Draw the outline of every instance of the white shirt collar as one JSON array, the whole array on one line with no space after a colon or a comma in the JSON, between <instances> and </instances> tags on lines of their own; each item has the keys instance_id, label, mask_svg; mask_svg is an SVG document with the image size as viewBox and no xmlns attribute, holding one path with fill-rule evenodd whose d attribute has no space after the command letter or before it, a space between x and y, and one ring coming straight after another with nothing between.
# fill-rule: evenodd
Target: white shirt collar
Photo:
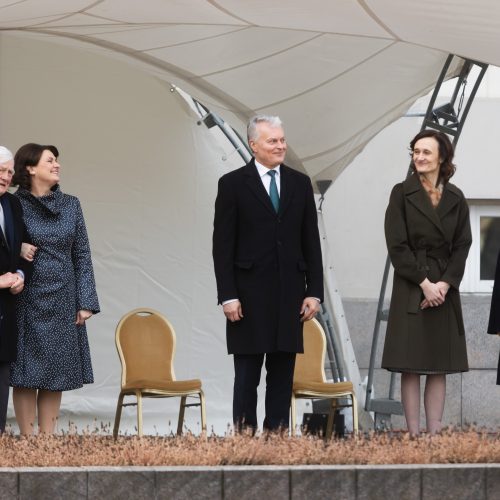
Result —
<instances>
[{"instance_id":1,"label":"white shirt collar","mask_svg":"<svg viewBox=\"0 0 500 500\"><path fill-rule=\"evenodd\" d=\"M262 177L268 173L271 169L268 168L261 164L256 160L254 158L255 165L258 171L260 176ZM279 177L280 173L280 164L273 169L272 170L276 171L276 172Z\"/></svg>"}]
</instances>

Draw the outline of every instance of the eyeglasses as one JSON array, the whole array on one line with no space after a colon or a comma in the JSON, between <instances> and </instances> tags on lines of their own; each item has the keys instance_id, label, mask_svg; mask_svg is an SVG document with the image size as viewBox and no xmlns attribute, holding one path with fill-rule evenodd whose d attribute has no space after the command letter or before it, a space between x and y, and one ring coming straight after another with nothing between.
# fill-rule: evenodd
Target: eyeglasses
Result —
<instances>
[{"instance_id":1,"label":"eyeglasses","mask_svg":"<svg viewBox=\"0 0 500 500\"><path fill-rule=\"evenodd\" d=\"M2 175L6 174L10 177L12 177L14 174L14 170L8 167L2 166L0 166L0 175Z\"/></svg>"}]
</instances>

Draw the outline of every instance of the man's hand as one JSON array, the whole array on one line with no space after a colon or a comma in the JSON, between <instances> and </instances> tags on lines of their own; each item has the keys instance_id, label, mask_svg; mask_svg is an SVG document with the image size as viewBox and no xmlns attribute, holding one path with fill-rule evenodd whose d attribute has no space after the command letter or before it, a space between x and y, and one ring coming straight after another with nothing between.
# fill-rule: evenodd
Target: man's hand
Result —
<instances>
[{"instance_id":1,"label":"man's hand","mask_svg":"<svg viewBox=\"0 0 500 500\"><path fill-rule=\"evenodd\" d=\"M10 289L10 293L14 295L16 295L20 293L24 288L24 279L19 273L15 273L12 275L16 278L15 279L14 283L11 285Z\"/></svg>"},{"instance_id":2,"label":"man's hand","mask_svg":"<svg viewBox=\"0 0 500 500\"><path fill-rule=\"evenodd\" d=\"M243 318L241 303L239 300L236 300L223 305L223 311L227 319L232 322L238 321Z\"/></svg>"},{"instance_id":3,"label":"man's hand","mask_svg":"<svg viewBox=\"0 0 500 500\"><path fill-rule=\"evenodd\" d=\"M312 297L306 297L303 302L300 312L302 322L307 321L313 318L320 309L320 302L316 298Z\"/></svg>"},{"instance_id":4,"label":"man's hand","mask_svg":"<svg viewBox=\"0 0 500 500\"><path fill-rule=\"evenodd\" d=\"M18 278L18 275L14 273L8 272L0 276L0 288L11 288L11 286L15 283Z\"/></svg>"}]
</instances>

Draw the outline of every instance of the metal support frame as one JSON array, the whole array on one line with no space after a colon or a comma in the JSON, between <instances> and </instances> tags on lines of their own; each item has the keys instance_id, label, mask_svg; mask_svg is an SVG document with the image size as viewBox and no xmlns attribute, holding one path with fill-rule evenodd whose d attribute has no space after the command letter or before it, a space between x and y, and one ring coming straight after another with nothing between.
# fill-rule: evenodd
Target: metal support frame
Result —
<instances>
[{"instance_id":1,"label":"metal support frame","mask_svg":"<svg viewBox=\"0 0 500 500\"><path fill-rule=\"evenodd\" d=\"M204 124L208 128L218 127L218 128L224 135L234 148L232 153L237 152L244 162L248 163L252 156L250 149L239 133L213 111L211 111L199 101L191 97L200 115L200 118L197 122L198 125ZM223 161L227 160L227 156L224 154ZM232 134L229 133L226 127L231 129ZM232 135L236 136L237 140Z\"/></svg>"},{"instance_id":2,"label":"metal support frame","mask_svg":"<svg viewBox=\"0 0 500 500\"><path fill-rule=\"evenodd\" d=\"M432 128L441 131L452 137L452 145L456 146L464 125L467 116L480 84L488 67L487 64L461 58L463 62L457 75L455 75L457 79L451 99L446 104L436 107L436 100L443 84L446 80L453 60L457 56L450 54L444 65L430 100L421 128L421 130ZM388 311L384 306L387 284L390 268L390 260L387 256L381 285L373 334L366 394L365 410L374 412L375 430L382 430L390 427L392 415L403 415L402 403L394 398L396 376L395 372L390 374L389 392L387 398L373 398L373 386L375 365L381 322L388 320ZM469 96L465 94L466 88L471 78L475 78ZM474 77L471 73L472 68L479 68L479 73ZM410 175L410 168L407 175Z\"/></svg>"},{"instance_id":3,"label":"metal support frame","mask_svg":"<svg viewBox=\"0 0 500 500\"><path fill-rule=\"evenodd\" d=\"M343 361L339 347L335 339L336 337L336 333L334 329L334 326L331 321L330 316L324 304L322 304L320 312L317 318L324 330L326 335L327 345L327 366L324 368L329 368L330 372L330 378L335 381L343 381L345 376L345 370L342 361Z\"/></svg>"},{"instance_id":4,"label":"metal support frame","mask_svg":"<svg viewBox=\"0 0 500 500\"><path fill-rule=\"evenodd\" d=\"M439 130L451 136L453 145L455 146L460 136L471 106L481 82L488 67L488 64L466 59L458 58L464 60L458 75L453 94L449 102L436 108L435 103L442 85L445 80L453 59L458 56L450 54L447 59L444 65L439 78L432 95L420 130L431 128ZM479 72L473 83L469 96L466 96L465 91L469 83L469 79L475 77L470 73L474 68L478 68Z\"/></svg>"}]
</instances>

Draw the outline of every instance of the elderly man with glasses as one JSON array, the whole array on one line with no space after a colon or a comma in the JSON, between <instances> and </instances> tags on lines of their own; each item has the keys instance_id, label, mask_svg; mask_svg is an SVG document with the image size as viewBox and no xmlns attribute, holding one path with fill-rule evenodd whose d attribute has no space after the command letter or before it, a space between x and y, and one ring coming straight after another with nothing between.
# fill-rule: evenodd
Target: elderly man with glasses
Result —
<instances>
[{"instance_id":1,"label":"elderly man with glasses","mask_svg":"<svg viewBox=\"0 0 500 500\"><path fill-rule=\"evenodd\" d=\"M21 205L17 198L8 192L14 172L14 162L12 153L6 147L0 146L0 433L3 433L5 429L9 390L10 363L16 359L17 351L17 329L15 311L15 295L19 294L24 289L24 272L18 267L22 267L20 254L21 246L24 236L24 228Z\"/></svg>"}]
</instances>

